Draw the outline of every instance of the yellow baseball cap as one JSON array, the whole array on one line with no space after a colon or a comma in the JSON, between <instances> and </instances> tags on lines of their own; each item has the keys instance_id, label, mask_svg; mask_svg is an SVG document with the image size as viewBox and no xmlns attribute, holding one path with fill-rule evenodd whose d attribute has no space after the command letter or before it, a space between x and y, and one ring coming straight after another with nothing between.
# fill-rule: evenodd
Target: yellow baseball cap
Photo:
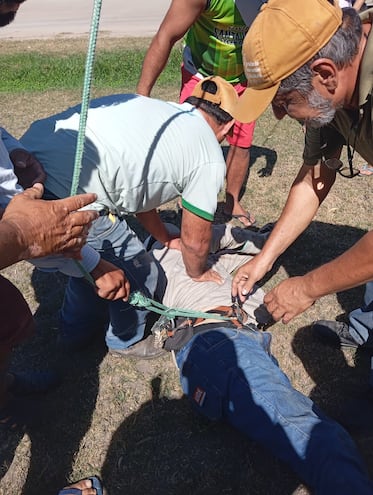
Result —
<instances>
[{"instance_id":1,"label":"yellow baseball cap","mask_svg":"<svg viewBox=\"0 0 373 495\"><path fill-rule=\"evenodd\" d=\"M234 118L242 122L250 122L255 120L263 113L274 97L282 80L289 76L311 59L334 35L342 23L342 9L337 5L333 5L326 0L269 0L261 9L246 35L243 45L243 62L245 74L248 82L248 88L239 99L239 107Z\"/></svg>"},{"instance_id":2,"label":"yellow baseball cap","mask_svg":"<svg viewBox=\"0 0 373 495\"><path fill-rule=\"evenodd\" d=\"M239 98L237 92L231 84L219 76L209 76L198 82L191 95L216 104L223 110L235 118L235 112L237 111ZM209 81L210 81L216 84L209 84Z\"/></svg>"}]
</instances>

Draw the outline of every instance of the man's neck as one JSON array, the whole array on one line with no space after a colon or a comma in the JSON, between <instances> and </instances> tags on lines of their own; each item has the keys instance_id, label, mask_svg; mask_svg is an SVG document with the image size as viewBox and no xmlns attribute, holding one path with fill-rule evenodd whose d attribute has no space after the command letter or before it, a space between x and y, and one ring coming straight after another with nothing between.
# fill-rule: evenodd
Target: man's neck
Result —
<instances>
[{"instance_id":1,"label":"man's neck","mask_svg":"<svg viewBox=\"0 0 373 495\"><path fill-rule=\"evenodd\" d=\"M372 25L367 23L363 25L363 31L358 53L350 66L346 68L346 78L350 83L348 89L346 93L346 97L345 101L344 108L348 110L353 109L357 109L359 106L359 91L360 69L361 62L363 57L366 46L369 33Z\"/></svg>"}]
</instances>

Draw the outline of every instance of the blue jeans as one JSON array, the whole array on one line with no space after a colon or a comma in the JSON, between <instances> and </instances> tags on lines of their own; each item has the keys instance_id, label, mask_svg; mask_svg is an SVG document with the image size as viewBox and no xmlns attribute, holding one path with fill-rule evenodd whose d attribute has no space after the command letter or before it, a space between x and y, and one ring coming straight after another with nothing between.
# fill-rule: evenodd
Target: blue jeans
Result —
<instances>
[{"instance_id":1,"label":"blue jeans","mask_svg":"<svg viewBox=\"0 0 373 495\"><path fill-rule=\"evenodd\" d=\"M176 357L180 372L181 384L196 410L214 420L224 420L251 439L258 442L280 459L288 463L304 482L318 494L329 495L373 494L373 484L369 479L352 439L339 424L325 416L310 399L294 389L285 374L281 371L269 350L271 336L267 332L243 331L221 327L217 323L216 329L198 334L179 351Z\"/></svg>"},{"instance_id":2,"label":"blue jeans","mask_svg":"<svg viewBox=\"0 0 373 495\"><path fill-rule=\"evenodd\" d=\"M349 314L349 331L354 340L361 345L368 341L373 341L373 281L366 283L366 285L363 305Z\"/></svg>"},{"instance_id":3,"label":"blue jeans","mask_svg":"<svg viewBox=\"0 0 373 495\"><path fill-rule=\"evenodd\" d=\"M86 344L96 332L106 325L106 344L111 349L124 349L137 342L143 338L149 312L141 309L136 309L128 303L120 300L116 301L108 301L98 297L89 283L84 278L69 278L60 315L60 339L63 344L72 347L78 347ZM140 290L149 297L161 297L165 284L165 279L163 271L155 260L146 252L142 243L124 220L115 219L114 223L105 215L94 222L89 233L88 244L98 251L102 258L112 263L123 270L130 282L131 292Z\"/></svg>"}]
</instances>

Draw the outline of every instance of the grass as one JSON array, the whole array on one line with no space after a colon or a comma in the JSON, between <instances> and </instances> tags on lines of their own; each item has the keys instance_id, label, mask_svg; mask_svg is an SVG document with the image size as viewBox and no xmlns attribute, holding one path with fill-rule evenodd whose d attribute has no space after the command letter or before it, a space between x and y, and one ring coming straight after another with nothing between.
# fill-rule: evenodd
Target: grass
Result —
<instances>
[{"instance_id":1,"label":"grass","mask_svg":"<svg viewBox=\"0 0 373 495\"><path fill-rule=\"evenodd\" d=\"M303 495L309 493L290 470L257 445L223 425L211 423L194 415L182 395L177 375L169 356L150 362L130 362L107 355L102 341L98 340L90 349L77 355L62 355L56 347L58 313L65 283L64 277L34 271L28 263L21 262L3 271L21 289L33 311L38 324L38 334L15 352L12 365L14 369L57 367L65 374L62 386L42 400L46 419L41 429L21 434L0 434L0 495L55 494L66 482L97 472L102 475L111 495L165 495L216 495ZM351 351L332 350L313 340L308 328L314 319L342 317L362 302L362 288L324 297L305 313L286 326L279 322L270 329L273 335L272 351L296 388L311 397L331 415L337 417L343 403L364 388L368 367L367 356ZM309 228L278 261L263 282L265 291L289 276L300 275L334 257L354 243L372 226L372 178L343 179L338 177L336 184ZM255 214L260 224L276 220L284 204L291 183L300 165L303 137L300 126L287 118L278 123L268 110L257 122L249 176L242 200L243 204ZM50 89L5 93L1 108L1 124L19 137L33 120L61 110L79 101L82 89L78 85L71 89ZM61 52L82 57L86 45L80 40L52 40L54 41L3 42L2 53L12 57L21 52L39 52L41 57L61 58ZM150 40L100 40L99 50L119 53L123 46L142 51ZM158 82L153 96L176 101L179 87L179 73L176 67L170 84ZM354 437L373 477L373 436L368 433ZM111 92L112 87L97 87L95 79L93 96ZM134 91L136 80L124 80L122 91ZM138 74L140 59L135 58L133 73Z\"/></svg>"},{"instance_id":2,"label":"grass","mask_svg":"<svg viewBox=\"0 0 373 495\"><path fill-rule=\"evenodd\" d=\"M0 55L0 73L4 75L0 80L0 91L15 93L22 92L55 90L60 89L67 90L81 88L84 75L86 53L82 51L71 53L67 50L63 51L43 51L31 49L24 51L10 52ZM93 84L98 89L112 89L123 88L124 82L127 86L135 87L139 76L146 49L144 45L137 48L119 46L110 50L104 48L98 50L95 60ZM159 80L160 85L176 84L180 62L180 49L178 45L172 52L168 63Z\"/></svg>"}]
</instances>

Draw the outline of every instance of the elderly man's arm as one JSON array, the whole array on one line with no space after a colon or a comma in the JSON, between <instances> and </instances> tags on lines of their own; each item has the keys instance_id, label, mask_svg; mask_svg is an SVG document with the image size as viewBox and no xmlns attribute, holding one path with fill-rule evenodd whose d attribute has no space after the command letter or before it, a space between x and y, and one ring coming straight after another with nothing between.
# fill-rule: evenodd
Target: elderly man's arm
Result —
<instances>
[{"instance_id":1,"label":"elderly man's arm","mask_svg":"<svg viewBox=\"0 0 373 495\"><path fill-rule=\"evenodd\" d=\"M181 229L181 250L186 272L194 281L213 281L219 284L223 282L221 277L216 271L212 270L207 267L207 259L210 249L212 233L212 222L198 216L185 209L184 208Z\"/></svg>"},{"instance_id":2,"label":"elderly man's arm","mask_svg":"<svg viewBox=\"0 0 373 495\"><path fill-rule=\"evenodd\" d=\"M80 250L85 243L89 227L92 221L98 217L98 213L92 210L76 211L96 200L96 195L89 193L54 201L45 201L40 199L43 193L43 184L36 184L24 192L15 196L6 208L0 223L0 269L21 260L44 256L56 252L62 252L67 256L80 259Z\"/></svg>"},{"instance_id":3,"label":"elderly man's arm","mask_svg":"<svg viewBox=\"0 0 373 495\"><path fill-rule=\"evenodd\" d=\"M167 63L172 48L177 41L182 38L189 28L198 18L202 11L206 8L207 0L173 0L157 33L153 39L144 59L142 70L137 87L137 93L148 97L157 79Z\"/></svg>"},{"instance_id":4,"label":"elderly man's arm","mask_svg":"<svg viewBox=\"0 0 373 495\"><path fill-rule=\"evenodd\" d=\"M283 323L287 323L293 318L309 308L316 300L325 295L349 289L373 280L373 231L370 231L350 249L334 260L316 269L301 277L293 277L281 283L266 295L264 300L269 311L275 320L282 320Z\"/></svg>"},{"instance_id":5,"label":"elderly man's arm","mask_svg":"<svg viewBox=\"0 0 373 495\"><path fill-rule=\"evenodd\" d=\"M329 169L324 165L317 165L313 167L303 165L300 170L292 186L284 209L272 232L260 253L255 258L244 265L239 269L233 279L232 292L234 296L239 295L243 301L248 293L249 294L256 282L262 279L271 268L276 260L294 241L305 229L309 225L316 213L321 203L327 195L335 180L336 172Z\"/></svg>"}]
</instances>

